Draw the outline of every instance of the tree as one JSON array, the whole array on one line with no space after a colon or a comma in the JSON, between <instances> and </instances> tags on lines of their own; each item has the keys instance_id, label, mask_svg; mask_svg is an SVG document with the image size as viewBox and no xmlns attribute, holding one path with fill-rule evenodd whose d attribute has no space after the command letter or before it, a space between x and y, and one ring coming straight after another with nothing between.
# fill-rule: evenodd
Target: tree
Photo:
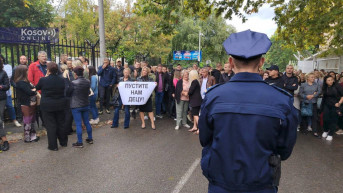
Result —
<instances>
[{"instance_id":1,"label":"tree","mask_svg":"<svg viewBox=\"0 0 343 193\"><path fill-rule=\"evenodd\" d=\"M53 8L51 4L50 0L10 0L12 1L4 0L0 0L1 8L2 11L0 15L0 26L3 27L48 27L50 22L52 22L54 17Z\"/></svg>"},{"instance_id":2,"label":"tree","mask_svg":"<svg viewBox=\"0 0 343 193\"><path fill-rule=\"evenodd\" d=\"M187 17L182 18L182 22L176 27L176 33L172 40L172 50L198 50L199 34L199 30L203 35L201 38L201 46L203 61L210 60L213 62L219 62L223 63L227 61L227 55L222 45L225 40L230 34L235 32L235 28L232 26L227 24L223 18L219 17L218 18L212 15L205 20ZM183 63L189 63L188 61Z\"/></svg>"},{"instance_id":3,"label":"tree","mask_svg":"<svg viewBox=\"0 0 343 193\"><path fill-rule=\"evenodd\" d=\"M106 38L108 47L113 53L117 57L125 56L130 63L137 58L144 59L148 57L156 57L161 59L161 62L166 62L168 53L171 51L170 46L171 36L158 33L156 33L156 26L158 21L162 19L153 14L146 16L139 16L134 13L134 9L131 1L126 1L126 5L118 5L114 6L112 11L109 13L105 19L106 33Z\"/></svg>"},{"instance_id":4,"label":"tree","mask_svg":"<svg viewBox=\"0 0 343 193\"><path fill-rule=\"evenodd\" d=\"M313 47L318 48L314 51L326 52L328 54L332 53L339 54L343 53L343 38L341 34L343 33L343 0L309 0L297 1L293 0L288 3L284 3L279 6L275 7L275 13L276 15L275 20L278 25L278 35L287 42L289 46L297 50L302 51L307 50Z\"/></svg>"},{"instance_id":5,"label":"tree","mask_svg":"<svg viewBox=\"0 0 343 193\"><path fill-rule=\"evenodd\" d=\"M283 40L279 39L278 38L277 34L274 34L271 38L272 45L270 49L265 56L266 60L264 66L264 67L268 67L271 65L277 65L280 69L280 71L284 71L289 63L291 61L292 61L296 60L294 56L295 52L291 49L287 47L287 43Z\"/></svg>"},{"instance_id":6,"label":"tree","mask_svg":"<svg viewBox=\"0 0 343 193\"><path fill-rule=\"evenodd\" d=\"M78 39L83 41L88 40L93 43L94 43L99 39L98 34L98 19L97 6L94 5L92 1L88 0L66 0L63 5L58 17L56 19L54 25L55 26L60 28L60 35L64 39L73 40L77 41Z\"/></svg>"},{"instance_id":7,"label":"tree","mask_svg":"<svg viewBox=\"0 0 343 193\"><path fill-rule=\"evenodd\" d=\"M196 15L205 18L214 13L218 16L224 15L224 17L230 19L234 15L241 17L243 22L246 20L246 14L257 13L260 7L265 4L270 4L275 10L276 15L274 19L278 25L278 35L287 42L288 46L299 51L307 50L311 47L317 47L317 51L327 51L327 53L333 53L338 54L343 53L343 22L343 0L291 0L287 1L283 0L256 0L252 1L236 0L175 0L171 1L161 0L137 0L137 13L142 14L148 14L155 13L164 19L158 24L163 33L174 33L173 29L183 15Z\"/></svg>"},{"instance_id":8,"label":"tree","mask_svg":"<svg viewBox=\"0 0 343 193\"><path fill-rule=\"evenodd\" d=\"M175 0L171 1L165 0L137 0L136 7L137 8L136 12L143 15L150 14L156 14L162 17L162 20L157 24L163 33L168 34L173 33L176 24L177 24L181 21L181 17L186 16L192 16L196 15L204 19L214 14L218 17L224 14L225 18L231 19L234 14L242 18L243 22L246 20L246 16L243 13L251 14L257 12L259 7L268 1L266 0L245 1L241 0L215 0L211 1L207 0ZM243 12L239 11L243 7Z\"/></svg>"}]
</instances>

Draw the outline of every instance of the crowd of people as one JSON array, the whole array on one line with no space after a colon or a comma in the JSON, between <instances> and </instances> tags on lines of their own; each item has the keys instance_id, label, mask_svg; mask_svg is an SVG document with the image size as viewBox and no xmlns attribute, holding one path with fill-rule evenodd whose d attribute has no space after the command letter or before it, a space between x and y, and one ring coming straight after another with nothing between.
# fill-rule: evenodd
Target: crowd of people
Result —
<instances>
[{"instance_id":1,"label":"crowd of people","mask_svg":"<svg viewBox=\"0 0 343 193\"><path fill-rule=\"evenodd\" d=\"M328 72L322 69L320 71L316 69L312 72L306 74L299 70L295 70L292 65L288 65L284 73L280 73L278 66L272 65L265 71L261 71L261 75L266 82L270 84L285 90L290 94L294 96L294 107L299 110L299 116L300 124L297 130L305 134L311 133L318 138L324 138L329 141L333 141L333 134L342 135L343 133L343 115L342 117L343 108L341 105L343 102L343 73L339 74L332 71Z\"/></svg>"},{"instance_id":2,"label":"crowd of people","mask_svg":"<svg viewBox=\"0 0 343 193\"><path fill-rule=\"evenodd\" d=\"M21 127L21 121L24 128L24 143L39 142L34 123L40 118L47 131L48 139L48 150L58 151L58 144L65 148L68 143L68 137L73 131L72 126L74 121L76 126L77 140L72 146L83 148L82 131L86 129L88 136L85 143L93 144L92 125L98 124L100 120L99 115L105 113L110 114L113 106L114 112L111 128L119 128L119 111L124 110L124 129L129 129L131 117L135 119L138 113L142 129L146 128L146 120L150 119L152 129L156 130L155 120L166 116L175 120L175 131L185 127L189 131L199 135L198 124L201 104L207 90L214 85L228 82L235 74L233 68L228 64L221 65L219 62L213 70L209 65L201 68L196 64L184 69L179 63L175 68L171 69L164 65L150 66L147 61L136 62L131 66L119 59L112 61L106 58L97 69L89 64L89 60L83 56L72 59L65 54L61 55L59 63L47 62L47 53L41 50L38 54L38 60L29 65L25 56L20 56L20 63L12 70L10 65L6 64L5 60L1 55L0 66L0 136L2 140L1 150L7 151L9 146L3 124L3 113L6 107L10 118L16 126ZM294 69L293 65L288 65L284 73L280 72L278 66L272 65L264 71L260 70L261 78L267 83L280 88L294 96L294 105L299 111L300 124L298 130L305 134L312 132L314 136L332 140L334 133L343 134L343 119L341 107L343 100L343 74L315 70L314 72L306 74ZM123 81L156 82L156 88L145 105L135 106L123 105L117 87L118 83ZM16 111L13 106L12 101L11 85L16 94ZM114 96L118 99L116 104L111 103ZM324 132L320 135L321 128Z\"/></svg>"}]
</instances>

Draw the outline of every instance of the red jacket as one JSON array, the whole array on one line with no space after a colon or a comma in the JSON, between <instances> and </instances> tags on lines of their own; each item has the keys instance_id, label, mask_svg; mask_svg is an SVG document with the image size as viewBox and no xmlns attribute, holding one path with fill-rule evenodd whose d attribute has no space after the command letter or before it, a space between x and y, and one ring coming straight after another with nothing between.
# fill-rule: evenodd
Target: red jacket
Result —
<instances>
[{"instance_id":1,"label":"red jacket","mask_svg":"<svg viewBox=\"0 0 343 193\"><path fill-rule=\"evenodd\" d=\"M33 85L37 85L41 77L45 77L45 76L42 69L40 64L39 61L37 61L31 64L30 65L28 71L28 79Z\"/></svg>"}]
</instances>

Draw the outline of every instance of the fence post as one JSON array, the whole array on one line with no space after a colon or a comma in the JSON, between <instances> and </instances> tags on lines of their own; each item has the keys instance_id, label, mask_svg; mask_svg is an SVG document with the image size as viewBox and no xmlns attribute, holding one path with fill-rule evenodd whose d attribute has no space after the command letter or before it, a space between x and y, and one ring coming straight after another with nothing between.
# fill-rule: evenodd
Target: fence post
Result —
<instances>
[{"instance_id":1,"label":"fence post","mask_svg":"<svg viewBox=\"0 0 343 193\"><path fill-rule=\"evenodd\" d=\"M49 42L47 45L46 43L47 47L47 56L49 61L51 61L51 46Z\"/></svg>"},{"instance_id":2,"label":"fence post","mask_svg":"<svg viewBox=\"0 0 343 193\"><path fill-rule=\"evenodd\" d=\"M92 58L92 64L94 68L96 68L95 61L96 61L95 54L95 48L96 46L95 45L91 45L91 50L92 54L91 52Z\"/></svg>"}]
</instances>

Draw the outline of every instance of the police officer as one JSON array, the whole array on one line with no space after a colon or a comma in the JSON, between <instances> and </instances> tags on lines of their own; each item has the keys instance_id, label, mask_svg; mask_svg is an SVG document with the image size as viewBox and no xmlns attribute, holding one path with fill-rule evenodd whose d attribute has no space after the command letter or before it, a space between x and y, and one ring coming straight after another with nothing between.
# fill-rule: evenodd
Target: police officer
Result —
<instances>
[{"instance_id":1,"label":"police officer","mask_svg":"<svg viewBox=\"0 0 343 193\"><path fill-rule=\"evenodd\" d=\"M229 82L211 87L207 92L201 108L201 113L199 122L200 142L203 147L201 165L203 173L209 182L208 193L234 193L238 192L261 193L277 193L278 180L280 176L280 168L281 160L285 160L290 156L296 140L296 128L298 124L297 113L293 105L293 99L291 95L277 87L271 86L264 82L258 73L265 59L261 56L269 50L271 43L268 37L264 34L248 30L232 34L223 44L226 51L231 56L228 61L236 73Z\"/></svg>"}]
</instances>

